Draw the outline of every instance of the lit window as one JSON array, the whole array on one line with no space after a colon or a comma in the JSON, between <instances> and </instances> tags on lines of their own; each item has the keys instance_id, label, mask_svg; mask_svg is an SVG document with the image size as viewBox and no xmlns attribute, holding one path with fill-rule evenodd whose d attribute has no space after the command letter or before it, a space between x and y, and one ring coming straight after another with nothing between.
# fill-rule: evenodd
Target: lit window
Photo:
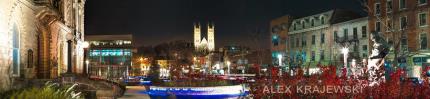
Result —
<instances>
[{"instance_id":1,"label":"lit window","mask_svg":"<svg viewBox=\"0 0 430 99\"><path fill-rule=\"evenodd\" d=\"M275 34L272 38L273 47L274 46L278 46L279 40L277 36Z\"/></svg>"},{"instance_id":2,"label":"lit window","mask_svg":"<svg viewBox=\"0 0 430 99\"><path fill-rule=\"evenodd\" d=\"M13 41L13 45L12 48L13 46L12 57L12 74L15 76L19 76L20 67L19 64L20 55L19 50L19 43L20 39L19 36L19 32L18 28L16 24L14 24L13 29L13 36L12 34L13 38L12 37Z\"/></svg>"}]
</instances>

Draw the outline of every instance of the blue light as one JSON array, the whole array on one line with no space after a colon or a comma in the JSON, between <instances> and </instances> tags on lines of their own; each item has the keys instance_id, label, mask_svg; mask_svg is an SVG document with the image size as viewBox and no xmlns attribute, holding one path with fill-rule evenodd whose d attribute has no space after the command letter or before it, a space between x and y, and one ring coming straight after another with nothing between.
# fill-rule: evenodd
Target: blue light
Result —
<instances>
[{"instance_id":1,"label":"blue light","mask_svg":"<svg viewBox=\"0 0 430 99\"><path fill-rule=\"evenodd\" d=\"M275 40L275 39L279 39L278 38L275 34L272 38Z\"/></svg>"},{"instance_id":2,"label":"blue light","mask_svg":"<svg viewBox=\"0 0 430 99\"><path fill-rule=\"evenodd\" d=\"M238 85L234 86L228 86L208 87L153 87L152 85L149 91L144 91L138 92L142 94L147 94L152 98L159 98L166 99L170 95L174 95L179 99L191 99L189 98L196 99L203 99L201 98L208 99L214 99L231 98L245 96L249 93L248 91L244 91L243 87L240 85Z\"/></svg>"},{"instance_id":3,"label":"blue light","mask_svg":"<svg viewBox=\"0 0 430 99\"><path fill-rule=\"evenodd\" d=\"M106 49L102 50L91 50L90 52L90 56L101 56L99 55L104 56L131 56L131 50L127 49Z\"/></svg>"}]
</instances>

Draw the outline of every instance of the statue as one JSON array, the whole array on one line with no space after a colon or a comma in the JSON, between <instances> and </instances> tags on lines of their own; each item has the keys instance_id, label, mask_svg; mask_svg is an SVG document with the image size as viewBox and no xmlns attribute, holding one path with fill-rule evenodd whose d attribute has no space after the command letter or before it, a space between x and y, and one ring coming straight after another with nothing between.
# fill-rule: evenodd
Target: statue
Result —
<instances>
[{"instance_id":1,"label":"statue","mask_svg":"<svg viewBox=\"0 0 430 99\"><path fill-rule=\"evenodd\" d=\"M379 59L383 58L388 54L389 50L389 45L385 39L380 35L379 34L378 32L372 32L371 35L371 41L374 43L373 46L372 52L369 58L372 59Z\"/></svg>"},{"instance_id":2,"label":"statue","mask_svg":"<svg viewBox=\"0 0 430 99\"><path fill-rule=\"evenodd\" d=\"M372 86L379 83L380 81L384 81L384 72L380 72L384 70L382 69L380 69L384 67L384 59L387 55L389 51L389 45L382 36L377 33L379 32L372 32L371 35L371 40L373 43L373 48L370 56L369 57L367 68L369 76L368 77L369 82L369 86Z\"/></svg>"}]
</instances>

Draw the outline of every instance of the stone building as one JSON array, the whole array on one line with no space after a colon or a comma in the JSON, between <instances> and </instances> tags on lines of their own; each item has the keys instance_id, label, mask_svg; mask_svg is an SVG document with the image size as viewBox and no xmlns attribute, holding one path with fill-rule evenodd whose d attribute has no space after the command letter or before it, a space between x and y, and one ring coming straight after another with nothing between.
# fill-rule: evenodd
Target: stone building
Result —
<instances>
[{"instance_id":1,"label":"stone building","mask_svg":"<svg viewBox=\"0 0 430 99\"><path fill-rule=\"evenodd\" d=\"M327 65L330 64L334 64L335 58L335 53L338 51L335 45L334 38L334 32L331 25L338 23L358 18L361 16L351 11L336 9L325 12L308 16L303 17L292 20L291 24L288 31L287 46L288 48L286 52L288 57L287 56L288 63L286 63L288 67L293 68L301 67L302 68L310 68L310 72L319 70L316 68L317 64Z\"/></svg>"},{"instance_id":2,"label":"stone building","mask_svg":"<svg viewBox=\"0 0 430 99\"><path fill-rule=\"evenodd\" d=\"M342 52L340 51L344 48L348 48L347 59L348 63L347 65L350 71L351 70L357 70L360 68L365 68L360 65L356 65L356 64L360 64L366 60L368 59L369 47L369 39L370 35L368 27L368 17L361 17L363 18L359 18L343 22L337 23L332 25L331 28L333 32L334 45L333 46L333 53L334 59L331 61L338 65L340 69L341 68L340 64L344 65L343 60L344 62L344 56ZM353 72L348 72L348 74L352 73ZM353 63L354 60L354 65Z\"/></svg>"},{"instance_id":3,"label":"stone building","mask_svg":"<svg viewBox=\"0 0 430 99\"><path fill-rule=\"evenodd\" d=\"M197 51L198 50L202 50L215 51L215 24L212 22L208 22L207 27L207 35L206 39L204 36L202 39L202 31L201 33L202 28L199 22L198 21L195 25L194 23L194 45Z\"/></svg>"},{"instance_id":4,"label":"stone building","mask_svg":"<svg viewBox=\"0 0 430 99\"><path fill-rule=\"evenodd\" d=\"M350 56L357 59L366 58L368 57L369 49L369 40L368 40L370 35L368 29L368 17L362 17L364 18L359 18L339 23L335 24L332 25L333 36L335 41L337 40L335 47L338 48L346 47L349 48L349 52L351 52ZM340 55L342 53L335 53L336 55ZM337 50L339 49L334 49Z\"/></svg>"},{"instance_id":5,"label":"stone building","mask_svg":"<svg viewBox=\"0 0 430 99\"><path fill-rule=\"evenodd\" d=\"M368 0L367 5L368 9L369 21L369 30L373 32L378 32L382 34L391 45L391 50L386 59L385 63L391 66L403 68L408 71L408 77L419 77L421 73L421 68L427 64L428 64L427 60L430 56L429 45L429 40L428 39L430 31L429 24L429 0Z\"/></svg>"},{"instance_id":6,"label":"stone building","mask_svg":"<svg viewBox=\"0 0 430 99\"><path fill-rule=\"evenodd\" d=\"M26 82L27 80L37 78L54 78L65 72L67 65L67 34L72 42L72 64L75 72L79 72L83 64L82 59L83 54L82 47L84 31L84 19L83 17L85 0L1 0L0 3L0 60L0 91L9 89L22 87L20 83Z\"/></svg>"}]
</instances>

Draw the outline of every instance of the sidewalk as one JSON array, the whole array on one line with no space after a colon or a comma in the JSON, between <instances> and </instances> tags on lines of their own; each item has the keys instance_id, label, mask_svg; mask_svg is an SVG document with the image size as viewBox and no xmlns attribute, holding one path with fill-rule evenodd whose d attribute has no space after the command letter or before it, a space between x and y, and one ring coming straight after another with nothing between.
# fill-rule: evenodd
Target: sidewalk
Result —
<instances>
[{"instance_id":1,"label":"sidewalk","mask_svg":"<svg viewBox=\"0 0 430 99\"><path fill-rule=\"evenodd\" d=\"M143 91L146 89L142 86L128 86L126 87L127 89L123 96L118 99L150 99L150 97L146 94L142 94L137 92Z\"/></svg>"}]
</instances>

